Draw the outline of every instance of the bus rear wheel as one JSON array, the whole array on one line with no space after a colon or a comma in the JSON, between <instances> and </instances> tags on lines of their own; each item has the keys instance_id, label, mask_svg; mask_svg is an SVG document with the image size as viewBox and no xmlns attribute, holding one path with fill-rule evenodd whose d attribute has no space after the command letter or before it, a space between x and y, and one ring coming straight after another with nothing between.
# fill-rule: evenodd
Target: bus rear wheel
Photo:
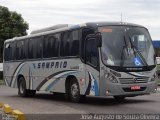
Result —
<instances>
[{"instance_id":1,"label":"bus rear wheel","mask_svg":"<svg viewBox=\"0 0 160 120\"><path fill-rule=\"evenodd\" d=\"M26 87L26 83L24 77L20 77L18 81L18 92L19 96L24 97L33 97L35 95L36 91L34 90L27 90Z\"/></svg>"}]
</instances>

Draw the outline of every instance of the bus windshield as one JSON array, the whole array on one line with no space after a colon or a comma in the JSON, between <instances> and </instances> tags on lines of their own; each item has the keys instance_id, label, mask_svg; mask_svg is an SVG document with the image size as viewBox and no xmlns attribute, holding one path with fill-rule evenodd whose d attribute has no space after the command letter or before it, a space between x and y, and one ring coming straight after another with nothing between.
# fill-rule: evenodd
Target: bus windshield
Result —
<instances>
[{"instance_id":1,"label":"bus windshield","mask_svg":"<svg viewBox=\"0 0 160 120\"><path fill-rule=\"evenodd\" d=\"M103 63L106 65L112 66L127 67L141 67L155 65L154 54L154 50L149 32L145 28L141 27L123 26L106 26L104 27L99 27L99 32L101 32L102 36L102 46L101 50Z\"/></svg>"}]
</instances>

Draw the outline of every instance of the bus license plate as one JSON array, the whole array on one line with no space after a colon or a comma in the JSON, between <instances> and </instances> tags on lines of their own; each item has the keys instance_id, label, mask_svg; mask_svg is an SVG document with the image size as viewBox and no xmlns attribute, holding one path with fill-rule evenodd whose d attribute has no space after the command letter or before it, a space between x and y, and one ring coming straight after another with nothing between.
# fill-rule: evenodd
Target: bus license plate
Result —
<instances>
[{"instance_id":1,"label":"bus license plate","mask_svg":"<svg viewBox=\"0 0 160 120\"><path fill-rule=\"evenodd\" d=\"M140 90L142 88L139 86L133 86L132 85L131 90Z\"/></svg>"}]
</instances>

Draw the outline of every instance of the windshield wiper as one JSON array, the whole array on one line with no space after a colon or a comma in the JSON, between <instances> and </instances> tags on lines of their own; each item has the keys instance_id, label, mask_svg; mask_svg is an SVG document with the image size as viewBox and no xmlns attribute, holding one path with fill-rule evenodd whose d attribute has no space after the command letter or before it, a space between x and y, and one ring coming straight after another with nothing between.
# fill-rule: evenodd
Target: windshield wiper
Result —
<instances>
[{"instance_id":1,"label":"windshield wiper","mask_svg":"<svg viewBox=\"0 0 160 120\"><path fill-rule=\"evenodd\" d=\"M124 40L123 38L125 46L124 45L122 50L121 57L121 61L120 66L123 66L124 62L124 51L127 47L127 44L125 34L124 36ZM129 53L127 49L127 54L129 57Z\"/></svg>"},{"instance_id":2,"label":"windshield wiper","mask_svg":"<svg viewBox=\"0 0 160 120\"><path fill-rule=\"evenodd\" d=\"M133 49L135 57L136 57L136 54L137 52L140 57L143 63L147 66L148 66L148 65L145 59L141 53L142 52L139 52L137 48L133 45L131 38L130 36L129 39L131 46L132 50Z\"/></svg>"}]
</instances>

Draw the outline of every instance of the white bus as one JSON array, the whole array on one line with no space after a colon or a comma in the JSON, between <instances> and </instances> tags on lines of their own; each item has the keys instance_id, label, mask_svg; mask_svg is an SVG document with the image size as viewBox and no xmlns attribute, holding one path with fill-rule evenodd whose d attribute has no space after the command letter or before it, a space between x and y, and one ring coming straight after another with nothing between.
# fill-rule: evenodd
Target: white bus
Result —
<instances>
[{"instance_id":1,"label":"white bus","mask_svg":"<svg viewBox=\"0 0 160 120\"><path fill-rule=\"evenodd\" d=\"M112 96L117 99L123 99L126 97L131 97L153 93L157 90L156 77L156 60L154 50L149 32L145 27L136 24L113 22L92 22L83 24L70 26L65 24L63 25L58 25L48 28L35 31L31 33L31 35L6 40L4 44L4 79L7 86L18 88L18 94L23 97L35 95L36 91L46 91L56 93L65 93L68 99L74 102L79 102L85 95L96 96Z\"/></svg>"}]
</instances>

